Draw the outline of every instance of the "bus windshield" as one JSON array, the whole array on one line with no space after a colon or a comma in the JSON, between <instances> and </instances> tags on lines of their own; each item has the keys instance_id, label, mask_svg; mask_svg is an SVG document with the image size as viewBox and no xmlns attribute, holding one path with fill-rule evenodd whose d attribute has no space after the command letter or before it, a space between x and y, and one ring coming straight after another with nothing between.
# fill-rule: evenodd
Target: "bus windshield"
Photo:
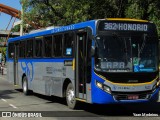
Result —
<instances>
[{"instance_id":1,"label":"bus windshield","mask_svg":"<svg viewBox=\"0 0 160 120\"><path fill-rule=\"evenodd\" d=\"M96 41L95 58L95 69L99 71L114 72L155 72L157 69L157 61L158 63L157 54L157 48L156 37L150 36L146 34L137 35L119 36L115 34L111 35L107 35L103 34L96 37Z\"/></svg>"}]
</instances>

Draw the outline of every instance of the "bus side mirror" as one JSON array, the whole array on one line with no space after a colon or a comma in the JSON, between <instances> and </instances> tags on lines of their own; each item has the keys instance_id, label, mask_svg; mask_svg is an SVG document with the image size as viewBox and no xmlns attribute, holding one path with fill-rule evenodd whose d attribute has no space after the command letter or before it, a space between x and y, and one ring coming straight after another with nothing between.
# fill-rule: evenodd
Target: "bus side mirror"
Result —
<instances>
[{"instance_id":1,"label":"bus side mirror","mask_svg":"<svg viewBox=\"0 0 160 120\"><path fill-rule=\"evenodd\" d=\"M93 45L91 48L91 56L93 57L95 54L95 47Z\"/></svg>"}]
</instances>

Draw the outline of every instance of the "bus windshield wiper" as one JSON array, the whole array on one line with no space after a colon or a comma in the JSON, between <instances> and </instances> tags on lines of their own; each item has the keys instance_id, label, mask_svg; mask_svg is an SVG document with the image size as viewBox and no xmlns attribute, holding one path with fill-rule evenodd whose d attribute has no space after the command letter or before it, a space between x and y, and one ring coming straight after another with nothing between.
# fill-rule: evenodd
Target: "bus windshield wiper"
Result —
<instances>
[{"instance_id":1,"label":"bus windshield wiper","mask_svg":"<svg viewBox=\"0 0 160 120\"><path fill-rule=\"evenodd\" d=\"M128 53L127 46L125 38L124 41L125 49L124 47L125 51L125 54L127 62L128 64L128 58L127 60L128 56Z\"/></svg>"},{"instance_id":2,"label":"bus windshield wiper","mask_svg":"<svg viewBox=\"0 0 160 120\"><path fill-rule=\"evenodd\" d=\"M144 34L143 37L143 42L141 46L141 48L139 44L138 45L138 58L140 58L140 54L141 54L144 48L146 41L147 34Z\"/></svg>"}]
</instances>

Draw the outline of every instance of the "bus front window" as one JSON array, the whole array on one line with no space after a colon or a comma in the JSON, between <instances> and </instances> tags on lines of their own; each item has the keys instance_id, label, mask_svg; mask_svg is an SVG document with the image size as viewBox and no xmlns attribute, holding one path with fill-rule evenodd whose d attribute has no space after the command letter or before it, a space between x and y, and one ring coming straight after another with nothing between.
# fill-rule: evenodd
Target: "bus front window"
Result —
<instances>
[{"instance_id":1,"label":"bus front window","mask_svg":"<svg viewBox=\"0 0 160 120\"><path fill-rule=\"evenodd\" d=\"M122 37L114 35L110 36L101 35L96 37L96 43L95 62L95 69L100 71L113 72L152 72L156 70L156 46L156 42L155 44L154 40L151 40L147 37L138 36Z\"/></svg>"},{"instance_id":2,"label":"bus front window","mask_svg":"<svg viewBox=\"0 0 160 120\"><path fill-rule=\"evenodd\" d=\"M129 37L119 37L115 35L111 36L98 36L96 39L96 59L95 57L96 69L98 69L104 71L112 72L116 71L123 72L127 72L132 71L131 56L131 41Z\"/></svg>"},{"instance_id":3,"label":"bus front window","mask_svg":"<svg viewBox=\"0 0 160 120\"><path fill-rule=\"evenodd\" d=\"M157 49L156 45L157 47L155 40L157 38L153 37L148 37L144 35L142 40L142 37L133 36L132 39L133 39L132 42L132 52L133 62L134 72L153 72L157 70L157 64L158 60L157 55Z\"/></svg>"}]
</instances>

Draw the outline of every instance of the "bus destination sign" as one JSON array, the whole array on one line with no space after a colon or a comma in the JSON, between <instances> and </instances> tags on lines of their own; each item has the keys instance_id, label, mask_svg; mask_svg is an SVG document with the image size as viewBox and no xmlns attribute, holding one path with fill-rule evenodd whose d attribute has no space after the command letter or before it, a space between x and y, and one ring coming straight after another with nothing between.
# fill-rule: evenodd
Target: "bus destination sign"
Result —
<instances>
[{"instance_id":1,"label":"bus destination sign","mask_svg":"<svg viewBox=\"0 0 160 120\"><path fill-rule=\"evenodd\" d=\"M148 31L148 25L146 24L137 24L133 23L135 24L129 23L104 23L104 28L102 29L107 30L113 30L128 31L144 31L144 32Z\"/></svg>"}]
</instances>

